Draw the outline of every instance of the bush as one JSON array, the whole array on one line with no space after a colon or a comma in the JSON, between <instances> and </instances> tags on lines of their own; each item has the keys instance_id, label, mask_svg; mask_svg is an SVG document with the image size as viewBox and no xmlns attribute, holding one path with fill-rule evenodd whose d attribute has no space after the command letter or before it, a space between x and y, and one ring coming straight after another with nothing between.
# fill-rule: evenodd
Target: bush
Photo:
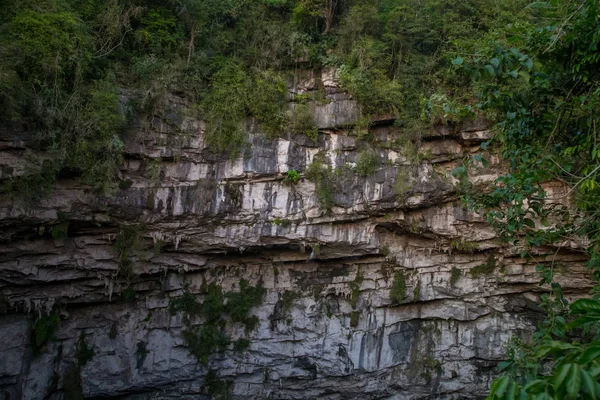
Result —
<instances>
[{"instance_id":1,"label":"bush","mask_svg":"<svg viewBox=\"0 0 600 400\"><path fill-rule=\"evenodd\" d=\"M60 316L55 310L46 315L43 315L33 324L32 329L31 340L34 354L36 355L40 353L41 349L48 341L55 340L55 333L60 323Z\"/></svg>"},{"instance_id":2,"label":"bush","mask_svg":"<svg viewBox=\"0 0 600 400\"><path fill-rule=\"evenodd\" d=\"M261 305L266 291L261 284L255 286L249 286L248 281L242 279L240 282L240 292L233 292L227 293L227 299L226 310L233 321L243 323L250 332L258 321L254 322L254 318L247 316L251 308Z\"/></svg>"},{"instance_id":3,"label":"bush","mask_svg":"<svg viewBox=\"0 0 600 400\"><path fill-rule=\"evenodd\" d=\"M217 64L218 71L213 75L210 90L200 106L206 121L205 137L210 148L217 153L227 153L231 159L235 157L243 150L246 143L247 132L246 123L246 108L249 101L249 77L239 62L232 60L220 60Z\"/></svg>"},{"instance_id":4,"label":"bush","mask_svg":"<svg viewBox=\"0 0 600 400\"><path fill-rule=\"evenodd\" d=\"M355 172L359 175L365 177L373 174L377 172L380 162L379 157L373 151L365 150L360 153L355 167Z\"/></svg>"},{"instance_id":5,"label":"bush","mask_svg":"<svg viewBox=\"0 0 600 400\"><path fill-rule=\"evenodd\" d=\"M295 170L289 170L286 175L285 179L283 180L287 183L292 184L296 184L299 182L300 178L300 174Z\"/></svg>"},{"instance_id":6,"label":"bush","mask_svg":"<svg viewBox=\"0 0 600 400\"><path fill-rule=\"evenodd\" d=\"M291 133L296 134L302 134L308 136L316 144L318 137L318 128L315 121L313 113L307 104L295 103L293 109L288 114L288 122Z\"/></svg>"},{"instance_id":7,"label":"bush","mask_svg":"<svg viewBox=\"0 0 600 400\"><path fill-rule=\"evenodd\" d=\"M271 138L277 137L285 131L285 115L283 111L287 98L287 90L286 83L279 74L271 70L267 71L259 71L254 74L252 78L252 86L248 105L250 114L257 118L263 131Z\"/></svg>"},{"instance_id":8,"label":"bush","mask_svg":"<svg viewBox=\"0 0 600 400\"><path fill-rule=\"evenodd\" d=\"M406 277L402 271L395 271L394 278L391 290L390 291L390 300L395 303L401 303L406 297Z\"/></svg>"},{"instance_id":9,"label":"bush","mask_svg":"<svg viewBox=\"0 0 600 400\"><path fill-rule=\"evenodd\" d=\"M331 167L325 164L325 159L324 154L320 153L314 157L313 162L307 169L305 175L307 178L315 183L315 192L318 204L325 210L330 210L333 206L335 202L333 191L333 185L335 178Z\"/></svg>"},{"instance_id":10,"label":"bush","mask_svg":"<svg viewBox=\"0 0 600 400\"><path fill-rule=\"evenodd\" d=\"M44 12L25 9L16 14L7 27L3 43L8 46L7 59L13 66L23 81L37 86L56 85L61 86L81 79L81 73L87 66L91 57L91 38L87 33L84 25L76 13L67 11Z\"/></svg>"},{"instance_id":11,"label":"bush","mask_svg":"<svg viewBox=\"0 0 600 400\"><path fill-rule=\"evenodd\" d=\"M396 176L393 186L393 190L399 202L400 201L405 201L409 193L413 186L413 181L408 168L404 167L400 167Z\"/></svg>"},{"instance_id":12,"label":"bush","mask_svg":"<svg viewBox=\"0 0 600 400\"><path fill-rule=\"evenodd\" d=\"M206 367L208 364L209 356L216 352L221 352L225 351L229 343L229 341L224 331L224 324L206 324L199 328L191 328L183 330L182 333L184 340L188 346L189 352L201 363Z\"/></svg>"}]
</instances>

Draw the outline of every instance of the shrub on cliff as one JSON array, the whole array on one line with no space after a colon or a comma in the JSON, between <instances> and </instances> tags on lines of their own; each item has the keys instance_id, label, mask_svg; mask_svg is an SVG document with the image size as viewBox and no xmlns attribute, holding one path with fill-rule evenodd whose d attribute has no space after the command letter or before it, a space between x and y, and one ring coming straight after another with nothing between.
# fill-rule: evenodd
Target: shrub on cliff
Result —
<instances>
[{"instance_id":1,"label":"shrub on cliff","mask_svg":"<svg viewBox=\"0 0 600 400\"><path fill-rule=\"evenodd\" d=\"M467 187L463 197L466 204L481 212L502 238L522 250L521 256L534 264L541 277L540 287L546 292L539 297L547 315L531 342L518 341L509 351L510 360L501 364L504 374L492 384L489 399L596 399L600 394L600 283L589 293L575 295L589 297L572 302L563 294L562 286L554 280L556 269L553 262L539 261L539 253L528 250L545 246L559 250L564 243L571 241L587 244L588 265L594 278L600 282L600 145L597 134L600 116L600 56L598 50L600 42L600 2L593 0L583 0L575 2L532 3L535 18L508 26L499 31L493 32L475 47L478 56L457 56L452 62L456 71L474 79L478 99L476 107L494 123L494 139L481 145L484 150L496 147L507 162L508 172L495 180L486 194L474 193ZM559 180L566 186L564 195L548 194L543 185L552 180ZM485 159L479 154L474 161L485 164ZM571 199L570 205L560 204L566 199Z\"/></svg>"}]
</instances>

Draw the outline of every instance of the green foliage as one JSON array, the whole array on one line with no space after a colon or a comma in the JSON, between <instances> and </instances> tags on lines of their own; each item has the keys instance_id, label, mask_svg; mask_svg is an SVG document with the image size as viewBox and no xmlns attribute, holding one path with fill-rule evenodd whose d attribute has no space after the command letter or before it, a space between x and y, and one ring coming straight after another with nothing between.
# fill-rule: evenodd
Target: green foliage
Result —
<instances>
[{"instance_id":1,"label":"green foliage","mask_svg":"<svg viewBox=\"0 0 600 400\"><path fill-rule=\"evenodd\" d=\"M188 347L188 351L201 363L205 366L208 366L209 357L212 353L225 351L229 343L229 341L224 330L224 323L215 324L206 324L201 327L189 328L182 331L182 336Z\"/></svg>"},{"instance_id":2,"label":"green foliage","mask_svg":"<svg viewBox=\"0 0 600 400\"><path fill-rule=\"evenodd\" d=\"M48 83L65 83L70 80L76 80L81 79L81 73L91 57L90 51L91 39L86 33L85 28L76 13L68 11L43 12L25 8L19 11L7 25L2 39L9 47L4 55L9 57L8 63L12 66L23 81L36 85L44 86Z\"/></svg>"},{"instance_id":3,"label":"green foliage","mask_svg":"<svg viewBox=\"0 0 600 400\"><path fill-rule=\"evenodd\" d=\"M147 349L146 343L143 341L138 341L136 347L135 358L136 356L136 365L137 369L143 368L142 367L144 362L149 351Z\"/></svg>"},{"instance_id":4,"label":"green foliage","mask_svg":"<svg viewBox=\"0 0 600 400\"><path fill-rule=\"evenodd\" d=\"M55 239L63 239L67 237L69 222L62 222L58 224L53 226L52 226L50 230L52 238Z\"/></svg>"},{"instance_id":5,"label":"green foliage","mask_svg":"<svg viewBox=\"0 0 600 400\"><path fill-rule=\"evenodd\" d=\"M360 288L364 280L364 276L363 276L361 271L359 270L356 275L355 279L353 281L349 282L349 285L351 289L351 305L353 309L356 309L357 305L358 298L360 293Z\"/></svg>"},{"instance_id":6,"label":"green foliage","mask_svg":"<svg viewBox=\"0 0 600 400\"><path fill-rule=\"evenodd\" d=\"M288 313L291 309L295 300L301 297L301 295L299 292L286 290L283 294L281 299L282 303L282 312L284 315Z\"/></svg>"},{"instance_id":7,"label":"green foliage","mask_svg":"<svg viewBox=\"0 0 600 400\"><path fill-rule=\"evenodd\" d=\"M116 339L116 338L118 335L118 330L117 323L115 322L113 322L109 331L108 337L112 340Z\"/></svg>"},{"instance_id":8,"label":"green foliage","mask_svg":"<svg viewBox=\"0 0 600 400\"><path fill-rule=\"evenodd\" d=\"M401 86L398 81L388 79L381 70L370 70L369 60L367 60L367 67L362 69L358 67L354 68L343 65L340 69L340 81L343 88L353 94L362 106L363 111L369 115L383 114L390 113L396 114L402 106L401 102L402 98ZM384 51L384 47L377 47L373 41L365 40L356 51L362 57L365 52L368 57L376 58L382 57ZM366 61L361 60L356 60L358 64Z\"/></svg>"},{"instance_id":9,"label":"green foliage","mask_svg":"<svg viewBox=\"0 0 600 400\"><path fill-rule=\"evenodd\" d=\"M263 132L269 137L277 137L285 131L285 115L283 111L284 106L287 99L287 89L286 84L281 75L271 70L255 72L252 80L251 95L249 102L249 112L259 120Z\"/></svg>"},{"instance_id":10,"label":"green foliage","mask_svg":"<svg viewBox=\"0 0 600 400\"><path fill-rule=\"evenodd\" d=\"M598 41L600 4L596 1L535 3L529 9L532 17L490 33L484 40L468 42L478 56L459 55L451 61L457 78L471 79L477 98L476 109L494 123L494 139L481 145L483 150L498 149L508 168L508 172L493 183L487 193L475 192L468 186L464 187L463 198L465 204L481 212L503 240L524 249L520 256L534 260L529 249L584 238L588 241L589 266L596 280L600 282L600 223L597 198L600 191L600 171L596 130L600 100L598 65ZM587 357L597 351L599 320L596 312L599 284L592 293L593 299L581 299L571 304L563 297L562 288L554 279L555 268L541 264L537 267L545 293L541 295L541 305L548 314L530 343L516 340L508 352L509 361L502 363L503 375L492 384L489 399L529 398L560 399L597 398L600 372L597 361ZM564 196L547 193L543 185L550 180L561 180L567 188ZM486 165L486 159L481 154L457 169L455 175L464 178L472 161ZM493 269L492 263L487 263L480 268L482 273Z\"/></svg>"},{"instance_id":11,"label":"green foliage","mask_svg":"<svg viewBox=\"0 0 600 400\"><path fill-rule=\"evenodd\" d=\"M80 367L84 366L88 362L94 357L95 353L93 349L88 346L86 339L85 333L81 332L77 345L77 362Z\"/></svg>"},{"instance_id":12,"label":"green foliage","mask_svg":"<svg viewBox=\"0 0 600 400\"><path fill-rule=\"evenodd\" d=\"M55 340L55 333L60 324L60 317L57 311L53 311L48 314L40 316L34 323L32 327L31 340L34 354L36 355L40 353L43 347L48 341Z\"/></svg>"},{"instance_id":13,"label":"green foliage","mask_svg":"<svg viewBox=\"0 0 600 400\"><path fill-rule=\"evenodd\" d=\"M125 302L128 303L132 303L135 301L136 295L136 294L135 290L131 287L127 287L122 293L122 297Z\"/></svg>"},{"instance_id":14,"label":"green foliage","mask_svg":"<svg viewBox=\"0 0 600 400\"><path fill-rule=\"evenodd\" d=\"M365 177L373 174L377 172L380 162L379 157L372 151L366 150L359 153L355 168L355 172L360 176L364 176Z\"/></svg>"},{"instance_id":15,"label":"green foliage","mask_svg":"<svg viewBox=\"0 0 600 400\"><path fill-rule=\"evenodd\" d=\"M288 183L293 185L298 183L301 177L298 171L292 169L288 171L285 178L284 177L284 182Z\"/></svg>"},{"instance_id":16,"label":"green foliage","mask_svg":"<svg viewBox=\"0 0 600 400\"><path fill-rule=\"evenodd\" d=\"M352 311L350 314L350 326L352 327L356 327L358 326L361 314L361 311Z\"/></svg>"},{"instance_id":17,"label":"green foliage","mask_svg":"<svg viewBox=\"0 0 600 400\"><path fill-rule=\"evenodd\" d=\"M178 312L182 311L188 315L199 315L202 311L202 305L197 302L195 297L187 290L183 292L183 295L169 300L169 311L171 315L175 315Z\"/></svg>"},{"instance_id":18,"label":"green foliage","mask_svg":"<svg viewBox=\"0 0 600 400\"><path fill-rule=\"evenodd\" d=\"M454 287L458 281L459 281L462 276L462 274L461 270L455 267L453 267L451 271L450 279L450 283L451 287Z\"/></svg>"},{"instance_id":19,"label":"green foliage","mask_svg":"<svg viewBox=\"0 0 600 400\"><path fill-rule=\"evenodd\" d=\"M454 239L450 242L450 246L451 248L460 252L471 253L472 253L479 248L478 247L477 243L468 241L462 238L460 239Z\"/></svg>"},{"instance_id":20,"label":"green foliage","mask_svg":"<svg viewBox=\"0 0 600 400\"><path fill-rule=\"evenodd\" d=\"M418 279L416 284L414 288L413 289L413 302L417 302L420 300L421 294L421 281L422 280Z\"/></svg>"},{"instance_id":21,"label":"green foliage","mask_svg":"<svg viewBox=\"0 0 600 400\"><path fill-rule=\"evenodd\" d=\"M494 272L497 266L496 261L493 255L490 255L485 263L474 267L470 269L470 273L473 278L477 278L482 275L488 275Z\"/></svg>"},{"instance_id":22,"label":"green foliage","mask_svg":"<svg viewBox=\"0 0 600 400\"><path fill-rule=\"evenodd\" d=\"M133 262L130 258L130 252L134 250L138 247L141 238L142 226L139 224L131 224L127 225L122 225L115 238L114 248L117 251L119 263L119 268L117 276L124 279L128 284L134 276L133 267Z\"/></svg>"},{"instance_id":23,"label":"green foliage","mask_svg":"<svg viewBox=\"0 0 600 400\"><path fill-rule=\"evenodd\" d=\"M318 137L318 128L315 121L314 113L307 104L301 103L295 103L293 108L287 117L289 129L291 133L296 134L306 135L316 144Z\"/></svg>"},{"instance_id":24,"label":"green foliage","mask_svg":"<svg viewBox=\"0 0 600 400\"><path fill-rule=\"evenodd\" d=\"M215 284L208 284L204 281L201 290L204 296L202 303L198 302L195 296L185 289L183 295L169 300L169 310L172 316L182 311L185 328L182 332L183 338L187 345L190 352L200 362L206 366L211 354L225 351L230 342L225 330L226 324L224 316L228 315L232 321L244 324L247 333L251 332L259 322L257 317L248 315L251 309L262 304L265 293L265 289L260 284L256 286L250 286L246 280L240 280L240 292L229 292L224 294L220 286ZM203 326L193 326L191 319L194 315L204 318ZM234 349L241 343L234 342ZM238 346L236 351L242 351Z\"/></svg>"},{"instance_id":25,"label":"green foliage","mask_svg":"<svg viewBox=\"0 0 600 400\"><path fill-rule=\"evenodd\" d=\"M168 8L162 7L152 7L145 12L141 20L141 25L139 29L136 29L135 34L136 41L144 48L151 53L161 56L168 56L176 51L178 47L182 46L185 33L182 25Z\"/></svg>"},{"instance_id":26,"label":"green foliage","mask_svg":"<svg viewBox=\"0 0 600 400\"><path fill-rule=\"evenodd\" d=\"M488 399L506 399L517 396L526 398L569 399L596 399L600 380L600 341L598 335L600 324L600 304L599 300L580 299L570 305L568 317L572 321L567 324L564 318L554 325L555 332L543 330L538 335L538 339L531 344L520 348L520 353L513 355L513 359L500 365L507 373L494 381ZM592 340L567 340L568 337L580 336L582 327Z\"/></svg>"},{"instance_id":27,"label":"green foliage","mask_svg":"<svg viewBox=\"0 0 600 400\"><path fill-rule=\"evenodd\" d=\"M225 380L219 379L216 371L210 370L206 377L205 384L208 389L208 393L213 398L217 400L228 400L232 398L232 390L233 382Z\"/></svg>"},{"instance_id":28,"label":"green foliage","mask_svg":"<svg viewBox=\"0 0 600 400\"><path fill-rule=\"evenodd\" d=\"M394 193L399 201L404 201L408 195L413 186L413 181L408 168L404 167L400 167L397 174L392 188L393 188Z\"/></svg>"},{"instance_id":29,"label":"green foliage","mask_svg":"<svg viewBox=\"0 0 600 400\"><path fill-rule=\"evenodd\" d=\"M221 287L215 284L209 284L206 290L200 313L205 317L207 322L212 323L218 321L225 310L224 301L225 297L223 294ZM193 312L193 308L189 311Z\"/></svg>"},{"instance_id":30,"label":"green foliage","mask_svg":"<svg viewBox=\"0 0 600 400\"><path fill-rule=\"evenodd\" d=\"M250 345L250 341L249 340L244 338L241 338L233 342L233 351L237 351L240 352L244 351L248 349Z\"/></svg>"},{"instance_id":31,"label":"green foliage","mask_svg":"<svg viewBox=\"0 0 600 400\"><path fill-rule=\"evenodd\" d=\"M283 219L276 217L273 221L274 224L278 226L286 227L290 225L291 223L292 222L288 219Z\"/></svg>"},{"instance_id":32,"label":"green foliage","mask_svg":"<svg viewBox=\"0 0 600 400\"><path fill-rule=\"evenodd\" d=\"M208 144L215 151L219 153L228 152L230 157L236 157L242 150L246 143L247 129L245 120L246 114L246 108L249 101L249 76L241 65L237 61L221 60L217 65L218 71L213 75L211 88L200 107L204 114L207 124L205 133Z\"/></svg>"},{"instance_id":33,"label":"green foliage","mask_svg":"<svg viewBox=\"0 0 600 400\"><path fill-rule=\"evenodd\" d=\"M314 157L313 162L307 169L305 173L306 178L314 182L315 181L317 201L322 208L329 211L333 206L335 201L334 194L332 190L333 182L335 178L331 167L325 164L325 159L324 154L320 153Z\"/></svg>"},{"instance_id":34,"label":"green foliage","mask_svg":"<svg viewBox=\"0 0 600 400\"><path fill-rule=\"evenodd\" d=\"M407 290L406 282L406 278L404 272L400 271L396 271L394 274L394 278L391 290L390 291L390 300L395 303L401 303L406 297L406 288Z\"/></svg>"},{"instance_id":35,"label":"green foliage","mask_svg":"<svg viewBox=\"0 0 600 400\"><path fill-rule=\"evenodd\" d=\"M248 281L242 279L240 282L240 292L233 292L227 293L227 298L226 311L233 321L242 323L245 325L248 332L252 331L258 322L255 317L248 317L251 308L261 305L266 291L260 283L256 286L249 286Z\"/></svg>"},{"instance_id":36,"label":"green foliage","mask_svg":"<svg viewBox=\"0 0 600 400\"><path fill-rule=\"evenodd\" d=\"M125 106L118 101L124 87L131 94L130 115L143 118L143 130L153 130L152 119L165 115L168 93L178 93L196 104L206 124L206 140L213 152L235 157L245 149L248 130L247 116L254 116L262 132L273 138L288 130L308 135L315 142L319 136L310 104L298 101L289 116L283 113L288 94L282 72L298 68L299 63L310 68L337 67L343 87L347 88L362 105L365 122L373 115L390 113L398 117L398 126L410 127L420 120L421 99L430 99L424 109L430 120L451 120L459 103L456 94L463 91L462 99L472 96L457 68L466 63L464 58L455 58L454 68L447 68L454 53L474 54L478 37L493 37L498 28L528 12L520 10L521 1L500 2L473 0L463 4L448 0L398 2L394 0L335 2L324 0L205 1L183 0L169 2L49 0L40 2L7 0L0 15L0 118L22 121L36 134L36 148L51 156L34 162L26 176L1 183L4 191L23 193L25 198L44 195L37 188L50 188L57 176L72 176L101 191L112 191L124 149Z\"/></svg>"}]
</instances>

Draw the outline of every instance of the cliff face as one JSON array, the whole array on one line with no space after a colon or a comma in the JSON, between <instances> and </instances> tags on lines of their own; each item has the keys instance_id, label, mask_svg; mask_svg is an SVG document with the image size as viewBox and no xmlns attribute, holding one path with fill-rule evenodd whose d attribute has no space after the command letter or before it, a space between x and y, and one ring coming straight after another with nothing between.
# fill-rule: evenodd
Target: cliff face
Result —
<instances>
[{"instance_id":1,"label":"cliff face","mask_svg":"<svg viewBox=\"0 0 600 400\"><path fill-rule=\"evenodd\" d=\"M164 114L154 116L150 130L132 126L119 191L103 197L64 177L49 196L32 204L4 198L0 201L0 354L0 399L119 398L195 398L364 399L475 398L484 396L512 334L529 335L542 315L535 304L542 290L533 264L526 263L514 249L498 241L492 227L460 205L450 172L465 156L477 151L489 134L482 122L456 129L441 127L425 133L418 148L410 141L398 142L392 120L380 117L363 141L350 127L360 119L358 105L339 89L332 74L307 74L290 88L298 94L324 89L326 100L308 103L320 132L316 143L304 135L288 135L272 141L251 133L249 149L235 161L220 159L206 149L202 122L192 116L190 104L172 95ZM567 293L589 286L580 252L573 246L539 249L539 262L560 265L559 279ZM3 173L22 174L28 134L5 128L0 139ZM477 185L492 180L502 164L492 155L490 167L471 170L471 181ZM307 179L303 173L316 160L321 166L319 178ZM300 180L286 179L290 170L300 171ZM130 94L123 92L123 104Z\"/></svg>"}]
</instances>

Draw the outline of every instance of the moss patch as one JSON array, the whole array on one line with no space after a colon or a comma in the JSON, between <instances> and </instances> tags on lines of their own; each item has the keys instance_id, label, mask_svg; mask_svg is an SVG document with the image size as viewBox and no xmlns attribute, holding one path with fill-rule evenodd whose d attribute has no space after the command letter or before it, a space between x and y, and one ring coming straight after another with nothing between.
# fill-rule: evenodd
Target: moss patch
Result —
<instances>
[{"instance_id":1,"label":"moss patch","mask_svg":"<svg viewBox=\"0 0 600 400\"><path fill-rule=\"evenodd\" d=\"M494 256L490 255L485 263L477 266L470 269L470 273L473 278L477 278L483 275L489 275L494 272L497 265Z\"/></svg>"},{"instance_id":2,"label":"moss patch","mask_svg":"<svg viewBox=\"0 0 600 400\"><path fill-rule=\"evenodd\" d=\"M450 280L450 284L453 288L455 285L460 279L462 275L461 270L455 267L453 267L451 271Z\"/></svg>"},{"instance_id":3,"label":"moss patch","mask_svg":"<svg viewBox=\"0 0 600 400\"><path fill-rule=\"evenodd\" d=\"M394 275L394 279L390 293L390 300L395 303L401 303L406 297L406 278L404 272L400 271L396 271Z\"/></svg>"},{"instance_id":4,"label":"moss patch","mask_svg":"<svg viewBox=\"0 0 600 400\"><path fill-rule=\"evenodd\" d=\"M354 281L348 283L351 289L351 305L353 309L356 309L358 299L360 291L360 287L364 280L364 278L361 271L359 269L355 278Z\"/></svg>"},{"instance_id":5,"label":"moss patch","mask_svg":"<svg viewBox=\"0 0 600 400\"><path fill-rule=\"evenodd\" d=\"M250 286L247 280L240 280L240 292L232 292L224 293L219 285L203 283L201 289L204 296L202 303L197 301L196 297L185 290L182 296L169 300L169 310L172 315L182 311L185 328L182 332L184 340L188 346L188 350L204 365L208 365L209 356L214 353L225 351L230 342L225 330L226 325L225 316L229 316L232 322L242 323L245 327L246 334L254 330L260 321L258 317L248 315L252 307L259 306L263 301L265 290L260 282L257 286ZM191 319L192 315L204 318L204 324L200 326L192 326Z\"/></svg>"}]
</instances>

